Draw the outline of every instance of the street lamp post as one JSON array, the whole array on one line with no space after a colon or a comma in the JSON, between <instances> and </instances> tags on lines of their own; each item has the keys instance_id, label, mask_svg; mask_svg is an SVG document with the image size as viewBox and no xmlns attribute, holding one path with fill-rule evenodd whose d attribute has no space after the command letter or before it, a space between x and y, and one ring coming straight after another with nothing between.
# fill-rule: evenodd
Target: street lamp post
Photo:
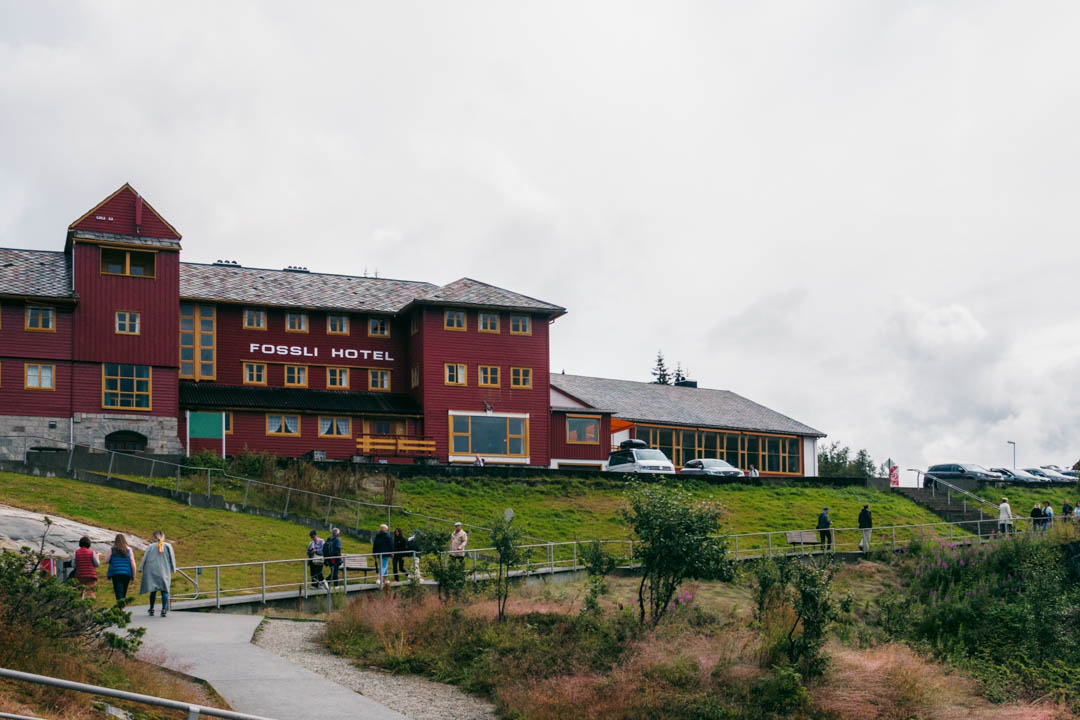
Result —
<instances>
[{"instance_id":1,"label":"street lamp post","mask_svg":"<svg viewBox=\"0 0 1080 720\"><path fill-rule=\"evenodd\" d=\"M1007 444L1010 444L1012 446L1013 454L1013 469L1016 469L1016 441L1007 441Z\"/></svg>"}]
</instances>

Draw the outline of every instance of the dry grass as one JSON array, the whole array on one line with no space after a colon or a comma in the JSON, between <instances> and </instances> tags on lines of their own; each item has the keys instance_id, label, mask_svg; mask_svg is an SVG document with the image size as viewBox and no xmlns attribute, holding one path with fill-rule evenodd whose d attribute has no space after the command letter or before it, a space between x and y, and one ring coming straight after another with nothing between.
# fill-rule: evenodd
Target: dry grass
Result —
<instances>
[{"instance_id":1,"label":"dry grass","mask_svg":"<svg viewBox=\"0 0 1080 720\"><path fill-rule=\"evenodd\" d=\"M830 649L834 668L823 684L812 689L813 697L820 708L840 720L973 720L1057 720L1074 716L1057 706L1037 704L1016 704L994 705L978 696L975 681L943 665L926 660L905 645L887 644L868 650L858 650L836 647Z\"/></svg>"}]
</instances>

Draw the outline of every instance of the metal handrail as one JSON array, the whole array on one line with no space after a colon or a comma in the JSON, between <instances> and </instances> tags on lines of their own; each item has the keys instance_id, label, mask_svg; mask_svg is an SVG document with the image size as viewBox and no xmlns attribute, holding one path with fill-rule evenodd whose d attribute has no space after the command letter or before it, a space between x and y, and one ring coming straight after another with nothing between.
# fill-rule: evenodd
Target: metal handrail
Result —
<instances>
[{"instance_id":1,"label":"metal handrail","mask_svg":"<svg viewBox=\"0 0 1080 720\"><path fill-rule=\"evenodd\" d=\"M925 472L918 469L911 470L924 477L932 479L936 484L940 483L950 490L955 491L980 503L997 510L999 506L969 491L955 485L930 473Z\"/></svg>"},{"instance_id":2,"label":"metal handrail","mask_svg":"<svg viewBox=\"0 0 1080 720\"><path fill-rule=\"evenodd\" d=\"M201 716L224 718L232 720L274 720L267 717L210 707L201 705L82 683L8 669L0 667L0 677L45 685L97 695L131 701L149 705L184 711L188 712L188 720L196 720Z\"/></svg>"}]
</instances>

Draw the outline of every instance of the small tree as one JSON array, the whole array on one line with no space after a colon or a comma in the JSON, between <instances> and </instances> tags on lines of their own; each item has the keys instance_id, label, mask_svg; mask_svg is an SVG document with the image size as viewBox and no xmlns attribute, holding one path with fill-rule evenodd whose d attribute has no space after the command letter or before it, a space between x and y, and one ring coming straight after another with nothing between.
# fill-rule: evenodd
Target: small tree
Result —
<instances>
[{"instance_id":1,"label":"small tree","mask_svg":"<svg viewBox=\"0 0 1080 720\"><path fill-rule=\"evenodd\" d=\"M680 360L677 364L674 372L672 378L673 384L675 384L686 381L688 379L686 371L682 368Z\"/></svg>"},{"instance_id":2,"label":"small tree","mask_svg":"<svg viewBox=\"0 0 1080 720\"><path fill-rule=\"evenodd\" d=\"M604 551L599 540L595 540L585 545L582 551L582 557L588 578L589 589L584 602L583 614L600 614L599 598L609 592L605 577L613 572L616 566L615 558Z\"/></svg>"},{"instance_id":3,"label":"small tree","mask_svg":"<svg viewBox=\"0 0 1080 720\"><path fill-rule=\"evenodd\" d=\"M671 380L670 372L667 367L661 350L658 350L656 363L652 371L654 384L670 384Z\"/></svg>"},{"instance_id":4,"label":"small tree","mask_svg":"<svg viewBox=\"0 0 1080 720\"><path fill-rule=\"evenodd\" d=\"M684 490L659 486L636 486L629 494L629 506L622 511L622 516L629 524L635 537L634 558L642 567L642 579L638 589L639 621L643 624L648 620L654 626L659 623L680 584L686 579L727 580L733 576L733 563L727 556L726 540L718 535L720 528L717 509L709 505L696 503Z\"/></svg>"},{"instance_id":5,"label":"small tree","mask_svg":"<svg viewBox=\"0 0 1080 720\"><path fill-rule=\"evenodd\" d=\"M415 540L424 570L436 581L440 599L444 602L452 598L460 598L465 594L467 578L464 562L450 561L446 551L449 544L450 533L424 529L416 533Z\"/></svg>"},{"instance_id":6,"label":"small tree","mask_svg":"<svg viewBox=\"0 0 1080 720\"><path fill-rule=\"evenodd\" d=\"M500 622L505 618L505 610L510 591L510 571L520 564L523 555L519 545L523 532L521 528L512 525L513 517L498 516L494 520L489 534L493 548L496 552L497 569L495 581L495 595L497 603L497 615Z\"/></svg>"}]
</instances>

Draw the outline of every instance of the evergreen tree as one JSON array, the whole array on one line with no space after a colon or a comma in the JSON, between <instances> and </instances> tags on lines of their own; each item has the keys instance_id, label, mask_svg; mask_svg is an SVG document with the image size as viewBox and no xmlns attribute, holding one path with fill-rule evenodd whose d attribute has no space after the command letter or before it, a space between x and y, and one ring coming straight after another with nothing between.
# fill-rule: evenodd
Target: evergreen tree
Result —
<instances>
[{"instance_id":1,"label":"evergreen tree","mask_svg":"<svg viewBox=\"0 0 1080 720\"><path fill-rule=\"evenodd\" d=\"M671 381L675 384L682 382L688 379L686 371L684 371L681 365L681 361L678 362Z\"/></svg>"},{"instance_id":2,"label":"evergreen tree","mask_svg":"<svg viewBox=\"0 0 1080 720\"><path fill-rule=\"evenodd\" d=\"M671 377L667 367L661 350L658 350L656 364L652 370L652 374L654 378L653 383L658 384L663 384L667 385L671 383Z\"/></svg>"}]
</instances>

